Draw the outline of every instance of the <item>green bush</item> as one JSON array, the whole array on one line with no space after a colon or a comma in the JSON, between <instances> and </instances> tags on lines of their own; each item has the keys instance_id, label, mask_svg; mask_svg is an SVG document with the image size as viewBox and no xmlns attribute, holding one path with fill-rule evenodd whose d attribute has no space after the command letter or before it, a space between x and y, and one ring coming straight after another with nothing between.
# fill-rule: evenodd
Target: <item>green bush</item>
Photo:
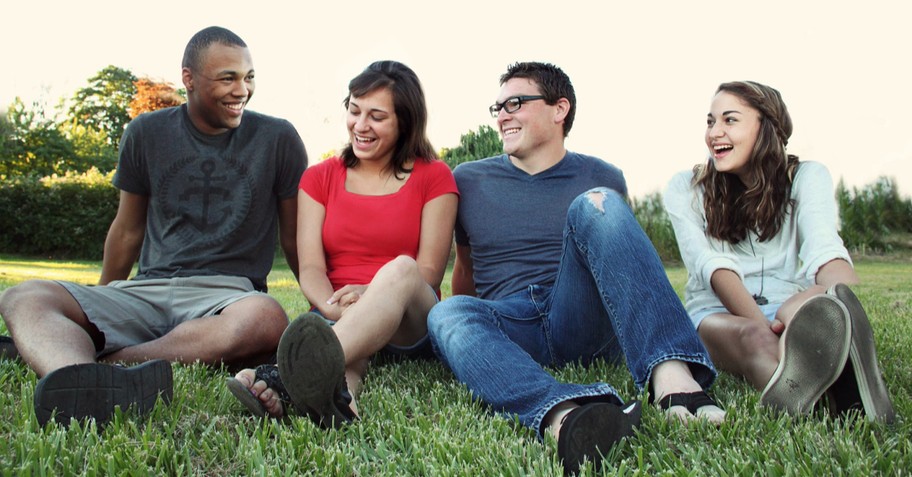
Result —
<instances>
[{"instance_id":1,"label":"green bush","mask_svg":"<svg viewBox=\"0 0 912 477\"><path fill-rule=\"evenodd\" d=\"M681 263L681 259L673 228L664 207L661 194L655 191L642 198L631 198L630 203L635 217L651 241L663 262L667 264Z\"/></svg>"},{"instance_id":2,"label":"green bush","mask_svg":"<svg viewBox=\"0 0 912 477\"><path fill-rule=\"evenodd\" d=\"M103 174L94 169L82 174L69 173L63 176L53 176L42 178L27 177L5 180L0 186L0 252L59 258L96 260L102 258L104 241L108 229L116 213L118 202L118 191L110 184L113 173Z\"/></svg>"},{"instance_id":3,"label":"green bush","mask_svg":"<svg viewBox=\"0 0 912 477\"><path fill-rule=\"evenodd\" d=\"M899 194L895 179L885 177L881 177L876 181L859 189L854 186L850 192L841 179L835 192L840 212L841 234L847 248L863 254L867 252L887 252L893 250L893 245L889 241L890 235L900 233L912 233L912 201L908 198L902 199Z\"/></svg>"},{"instance_id":4,"label":"green bush","mask_svg":"<svg viewBox=\"0 0 912 477\"><path fill-rule=\"evenodd\" d=\"M449 165L451 169L455 169L459 164L498 155L503 154L503 145L498 132L490 126L486 125L480 125L477 131L471 131L461 136L459 146L450 149L446 148L441 151L440 158Z\"/></svg>"}]
</instances>

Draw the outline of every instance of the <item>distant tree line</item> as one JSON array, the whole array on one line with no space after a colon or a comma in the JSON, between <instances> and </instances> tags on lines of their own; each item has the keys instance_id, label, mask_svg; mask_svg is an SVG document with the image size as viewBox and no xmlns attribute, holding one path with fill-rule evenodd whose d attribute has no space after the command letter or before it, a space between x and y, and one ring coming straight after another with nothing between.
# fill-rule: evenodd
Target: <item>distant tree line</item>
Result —
<instances>
[{"instance_id":1,"label":"distant tree line","mask_svg":"<svg viewBox=\"0 0 912 477\"><path fill-rule=\"evenodd\" d=\"M105 235L117 208L118 194L110 182L117 160L117 147L124 129L130 120L142 113L181 104L185 101L186 93L166 83L146 78L137 78L127 70L110 65L89 79L87 86L78 90L69 100L61 101L52 114L41 101L27 106L18 97L0 117L0 252L72 258L101 259ZM894 179L884 177L865 187L848 189L840 180L836 192L842 226L841 234L848 248L856 253L880 253L902 248L912 248L912 200L900 196ZM662 204L661 194L653 193L641 198L630 198L631 208L661 257L667 263L681 262L672 227ZM483 124L476 130L465 133L456 147L441 150L439 156L453 169L461 163L502 154L503 146L497 130Z\"/></svg>"},{"instance_id":2,"label":"distant tree line","mask_svg":"<svg viewBox=\"0 0 912 477\"><path fill-rule=\"evenodd\" d=\"M50 110L41 99L27 106L18 96L4 111L0 111L0 180L29 176L41 177L71 173L83 173L93 168L105 174L116 167L119 141L127 123L140 113L180 104L185 101L185 92L176 89L168 83L146 78L138 78L128 70L113 66L107 66L88 79L88 84Z\"/></svg>"}]
</instances>

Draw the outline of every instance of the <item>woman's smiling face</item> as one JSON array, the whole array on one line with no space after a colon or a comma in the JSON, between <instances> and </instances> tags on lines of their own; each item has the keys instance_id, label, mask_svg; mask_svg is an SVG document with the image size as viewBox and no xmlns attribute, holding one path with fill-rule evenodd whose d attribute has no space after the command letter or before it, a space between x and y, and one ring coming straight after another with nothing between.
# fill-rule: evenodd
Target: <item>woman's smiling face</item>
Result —
<instances>
[{"instance_id":1,"label":"woman's smiling face","mask_svg":"<svg viewBox=\"0 0 912 477\"><path fill-rule=\"evenodd\" d=\"M749 178L744 176L748 170L747 166L750 160L760 131L761 117L759 112L737 96L725 91L721 91L713 98L710 111L707 116L707 125L705 140L716 169L720 172L732 173L739 176L744 183L749 183Z\"/></svg>"}]
</instances>

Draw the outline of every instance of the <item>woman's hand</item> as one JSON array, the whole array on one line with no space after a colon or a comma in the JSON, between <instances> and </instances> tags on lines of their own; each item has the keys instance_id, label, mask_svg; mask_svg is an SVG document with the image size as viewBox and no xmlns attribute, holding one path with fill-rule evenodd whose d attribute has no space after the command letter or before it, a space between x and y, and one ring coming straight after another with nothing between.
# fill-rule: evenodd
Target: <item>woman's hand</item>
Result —
<instances>
[{"instance_id":1,"label":"woman's hand","mask_svg":"<svg viewBox=\"0 0 912 477\"><path fill-rule=\"evenodd\" d=\"M333 293L327 301L327 305L337 305L344 310L358 301L363 294L367 289L367 285L345 285Z\"/></svg>"},{"instance_id":2,"label":"woman's hand","mask_svg":"<svg viewBox=\"0 0 912 477\"><path fill-rule=\"evenodd\" d=\"M785 324L777 318L770 321L770 330L778 336L781 336L785 328Z\"/></svg>"}]
</instances>

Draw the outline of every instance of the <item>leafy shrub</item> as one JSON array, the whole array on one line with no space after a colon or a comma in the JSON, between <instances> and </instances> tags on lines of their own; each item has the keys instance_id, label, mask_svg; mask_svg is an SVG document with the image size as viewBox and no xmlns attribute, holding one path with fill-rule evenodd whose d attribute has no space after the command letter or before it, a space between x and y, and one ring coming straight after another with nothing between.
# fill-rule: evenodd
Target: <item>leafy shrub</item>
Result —
<instances>
[{"instance_id":1,"label":"leafy shrub","mask_svg":"<svg viewBox=\"0 0 912 477\"><path fill-rule=\"evenodd\" d=\"M118 202L118 190L111 185L112 172L102 175L96 168L82 174L68 173L63 176L52 176L43 178L25 177L7 180L0 184L0 250L10 253L61 258L98 260L102 257L104 240L108 229L116 213Z\"/></svg>"},{"instance_id":2,"label":"leafy shrub","mask_svg":"<svg viewBox=\"0 0 912 477\"><path fill-rule=\"evenodd\" d=\"M893 233L912 233L912 201L900 197L894 178L881 177L876 181L859 189L854 186L850 192L841 179L836 190L836 196L840 211L841 235L847 248L861 253L870 252L890 252L893 247L887 238Z\"/></svg>"},{"instance_id":3,"label":"leafy shrub","mask_svg":"<svg viewBox=\"0 0 912 477\"><path fill-rule=\"evenodd\" d=\"M486 125L480 125L477 131L471 131L461 136L459 146L451 149L443 149L440 155L441 159L450 166L451 169L455 169L459 164L498 155L503 154L503 145L498 132L490 126Z\"/></svg>"},{"instance_id":4,"label":"leafy shrub","mask_svg":"<svg viewBox=\"0 0 912 477\"><path fill-rule=\"evenodd\" d=\"M649 238L664 263L680 263L681 259L673 228L663 205L661 193L654 192L640 199L634 198L630 200L632 210L637 220Z\"/></svg>"}]
</instances>

